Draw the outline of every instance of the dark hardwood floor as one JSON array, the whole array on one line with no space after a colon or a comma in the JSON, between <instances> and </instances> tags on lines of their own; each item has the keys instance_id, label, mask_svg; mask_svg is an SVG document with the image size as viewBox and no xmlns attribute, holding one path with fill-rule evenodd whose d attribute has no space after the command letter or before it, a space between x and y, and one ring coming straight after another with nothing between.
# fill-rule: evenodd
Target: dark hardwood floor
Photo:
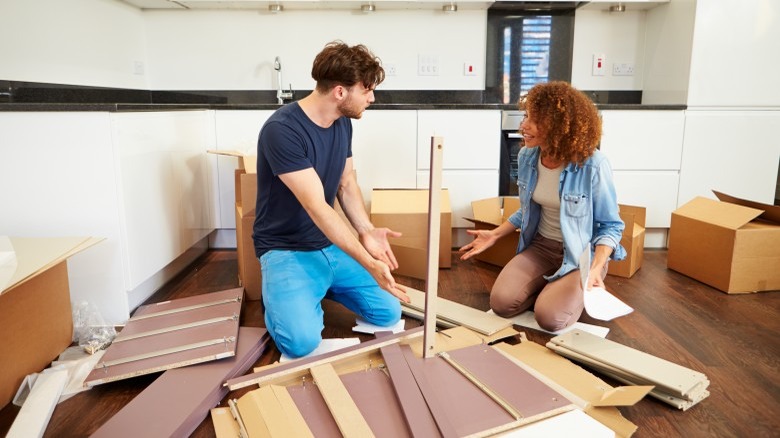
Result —
<instances>
[{"instance_id":1,"label":"dark hardwood floor","mask_svg":"<svg viewBox=\"0 0 780 438\"><path fill-rule=\"evenodd\" d=\"M705 373L711 381L709 398L684 413L649 397L630 407L620 408L624 416L639 426L635 437L779 437L780 431L780 292L740 295L727 295L666 268L666 250L650 250L645 252L644 266L630 279L607 276L606 288L634 308L634 313L609 322L596 321L585 315L580 321L609 327L609 339ZM87 437L158 376L149 375L103 385L75 396L57 406L45 435L52 437ZM213 250L208 252L148 301L155 302L238 287L235 251ZM499 268L479 262L460 262L454 252L452 269L439 271L439 296L483 310L488 310L488 295ZM337 303L325 302L326 322L324 337L353 337L354 315ZM246 302L242 314L242 326L263 326L259 302ZM5 434L19 409L9 405L0 412L0 434ZM211 421L208 417L194 433L195 437L214 437ZM517 326L533 341L544 344L551 335ZM280 357L275 348L269 348L256 365L272 363ZM397 276L398 283L424 290L423 281ZM406 317L407 328L418 326L421 322ZM245 389L228 395L235 398L250 389ZM360 334L362 341L373 337Z\"/></svg>"}]
</instances>

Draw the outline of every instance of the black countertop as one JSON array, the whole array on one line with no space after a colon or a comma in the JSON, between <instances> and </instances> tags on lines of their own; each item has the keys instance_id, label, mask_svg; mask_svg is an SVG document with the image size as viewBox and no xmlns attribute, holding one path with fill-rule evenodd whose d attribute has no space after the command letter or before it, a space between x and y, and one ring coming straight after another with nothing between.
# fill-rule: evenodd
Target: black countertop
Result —
<instances>
[{"instance_id":1,"label":"black countertop","mask_svg":"<svg viewBox=\"0 0 780 438\"><path fill-rule=\"evenodd\" d=\"M279 108L274 90L217 90L161 91L137 90L7 81L0 80L0 111L7 112L117 112L211 110L274 110ZM448 109L463 110L517 110L516 104L499 103L491 91L475 90L376 90L376 101L368 110L444 110ZM686 105L641 105L641 91L585 91L601 110L684 110ZM297 100L308 94L310 90L294 90L294 96Z\"/></svg>"},{"instance_id":2,"label":"black countertop","mask_svg":"<svg viewBox=\"0 0 780 438\"><path fill-rule=\"evenodd\" d=\"M221 110L275 110L281 106L277 104L143 104L121 103L0 103L0 112L125 112L202 110L206 109ZM426 110L513 110L517 109L515 105L480 103L465 104L457 103L415 103L389 104L375 103L367 110ZM595 104L599 110L682 110L686 109L686 105L654 105L632 104Z\"/></svg>"}]
</instances>

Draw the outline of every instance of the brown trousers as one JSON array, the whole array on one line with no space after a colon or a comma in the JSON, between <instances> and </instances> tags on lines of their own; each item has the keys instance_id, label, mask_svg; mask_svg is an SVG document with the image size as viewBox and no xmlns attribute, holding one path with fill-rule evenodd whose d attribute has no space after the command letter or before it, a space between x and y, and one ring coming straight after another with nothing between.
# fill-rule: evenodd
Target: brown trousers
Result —
<instances>
[{"instance_id":1,"label":"brown trousers","mask_svg":"<svg viewBox=\"0 0 780 438\"><path fill-rule=\"evenodd\" d=\"M562 243L537 234L529 247L511 259L498 275L491 292L490 299L490 307L497 315L508 318L519 314L534 306L535 319L542 328L549 331L558 331L575 323L583 313L584 302L579 270L575 270L549 283L543 276L552 275L562 265L564 248ZM602 280L606 275L606 265L602 273Z\"/></svg>"}]
</instances>

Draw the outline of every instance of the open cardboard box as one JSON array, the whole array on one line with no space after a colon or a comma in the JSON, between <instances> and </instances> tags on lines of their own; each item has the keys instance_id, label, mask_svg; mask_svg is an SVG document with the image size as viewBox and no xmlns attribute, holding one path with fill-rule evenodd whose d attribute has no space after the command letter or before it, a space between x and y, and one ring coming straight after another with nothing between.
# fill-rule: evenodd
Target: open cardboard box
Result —
<instances>
[{"instance_id":1,"label":"open cardboard box","mask_svg":"<svg viewBox=\"0 0 780 438\"><path fill-rule=\"evenodd\" d=\"M238 167L235 171L235 182L236 236L239 282L244 287L247 300L261 300L261 272L260 265L256 257L252 235L254 223L257 192L256 155L247 155L238 151L226 151L211 150L207 151L214 154L238 157Z\"/></svg>"},{"instance_id":2,"label":"open cardboard box","mask_svg":"<svg viewBox=\"0 0 780 438\"><path fill-rule=\"evenodd\" d=\"M608 274L628 278L632 277L641 266L643 259L645 232L646 209L644 207L625 205L619 204L619 214L625 225L620 244L624 247L627 252L626 258L621 261L609 261Z\"/></svg>"},{"instance_id":3,"label":"open cardboard box","mask_svg":"<svg viewBox=\"0 0 780 438\"><path fill-rule=\"evenodd\" d=\"M27 375L42 371L73 342L73 326L67 266L67 258L103 240L99 238L73 237L53 238L25 238L0 236L0 337L3 341L3 346L0 350L0 362L3 368L0 378L0 409L8 404Z\"/></svg>"},{"instance_id":4,"label":"open cardboard box","mask_svg":"<svg viewBox=\"0 0 780 438\"><path fill-rule=\"evenodd\" d=\"M370 218L372 223L375 227L385 227L403 234L401 238L389 238L390 243L399 265L398 269L394 273L424 280L427 273L428 200L429 194L428 189L374 189L372 193ZM448 189L442 189L440 208L441 220L440 227L439 256L438 260L439 268L451 268L452 237L451 224L451 209Z\"/></svg>"},{"instance_id":5,"label":"open cardboard box","mask_svg":"<svg viewBox=\"0 0 780 438\"><path fill-rule=\"evenodd\" d=\"M494 197L471 202L474 218L464 218L474 224L476 230L490 230L496 228L509 218L511 215L519 209L520 203L518 197ZM519 231L499 239L491 248L473 257L479 260L498 266L503 266L515 256L519 240Z\"/></svg>"},{"instance_id":6,"label":"open cardboard box","mask_svg":"<svg viewBox=\"0 0 780 438\"><path fill-rule=\"evenodd\" d=\"M775 290L780 290L780 207L737 198L714 191L719 200L697 197L672 212L667 261L667 267L730 294Z\"/></svg>"}]
</instances>

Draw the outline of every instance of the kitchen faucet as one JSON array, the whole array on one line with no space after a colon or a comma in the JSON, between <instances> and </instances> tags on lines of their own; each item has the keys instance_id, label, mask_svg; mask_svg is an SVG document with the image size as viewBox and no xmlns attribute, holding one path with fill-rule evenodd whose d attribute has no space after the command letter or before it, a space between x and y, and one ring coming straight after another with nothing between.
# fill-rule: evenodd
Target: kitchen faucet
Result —
<instances>
[{"instance_id":1,"label":"kitchen faucet","mask_svg":"<svg viewBox=\"0 0 780 438\"><path fill-rule=\"evenodd\" d=\"M283 91L282 78L282 70L280 60L278 56L276 56L274 62L274 68L277 72L277 83L278 81L277 98L278 104L284 104L284 99L293 99L293 94L291 84L288 91Z\"/></svg>"}]
</instances>

